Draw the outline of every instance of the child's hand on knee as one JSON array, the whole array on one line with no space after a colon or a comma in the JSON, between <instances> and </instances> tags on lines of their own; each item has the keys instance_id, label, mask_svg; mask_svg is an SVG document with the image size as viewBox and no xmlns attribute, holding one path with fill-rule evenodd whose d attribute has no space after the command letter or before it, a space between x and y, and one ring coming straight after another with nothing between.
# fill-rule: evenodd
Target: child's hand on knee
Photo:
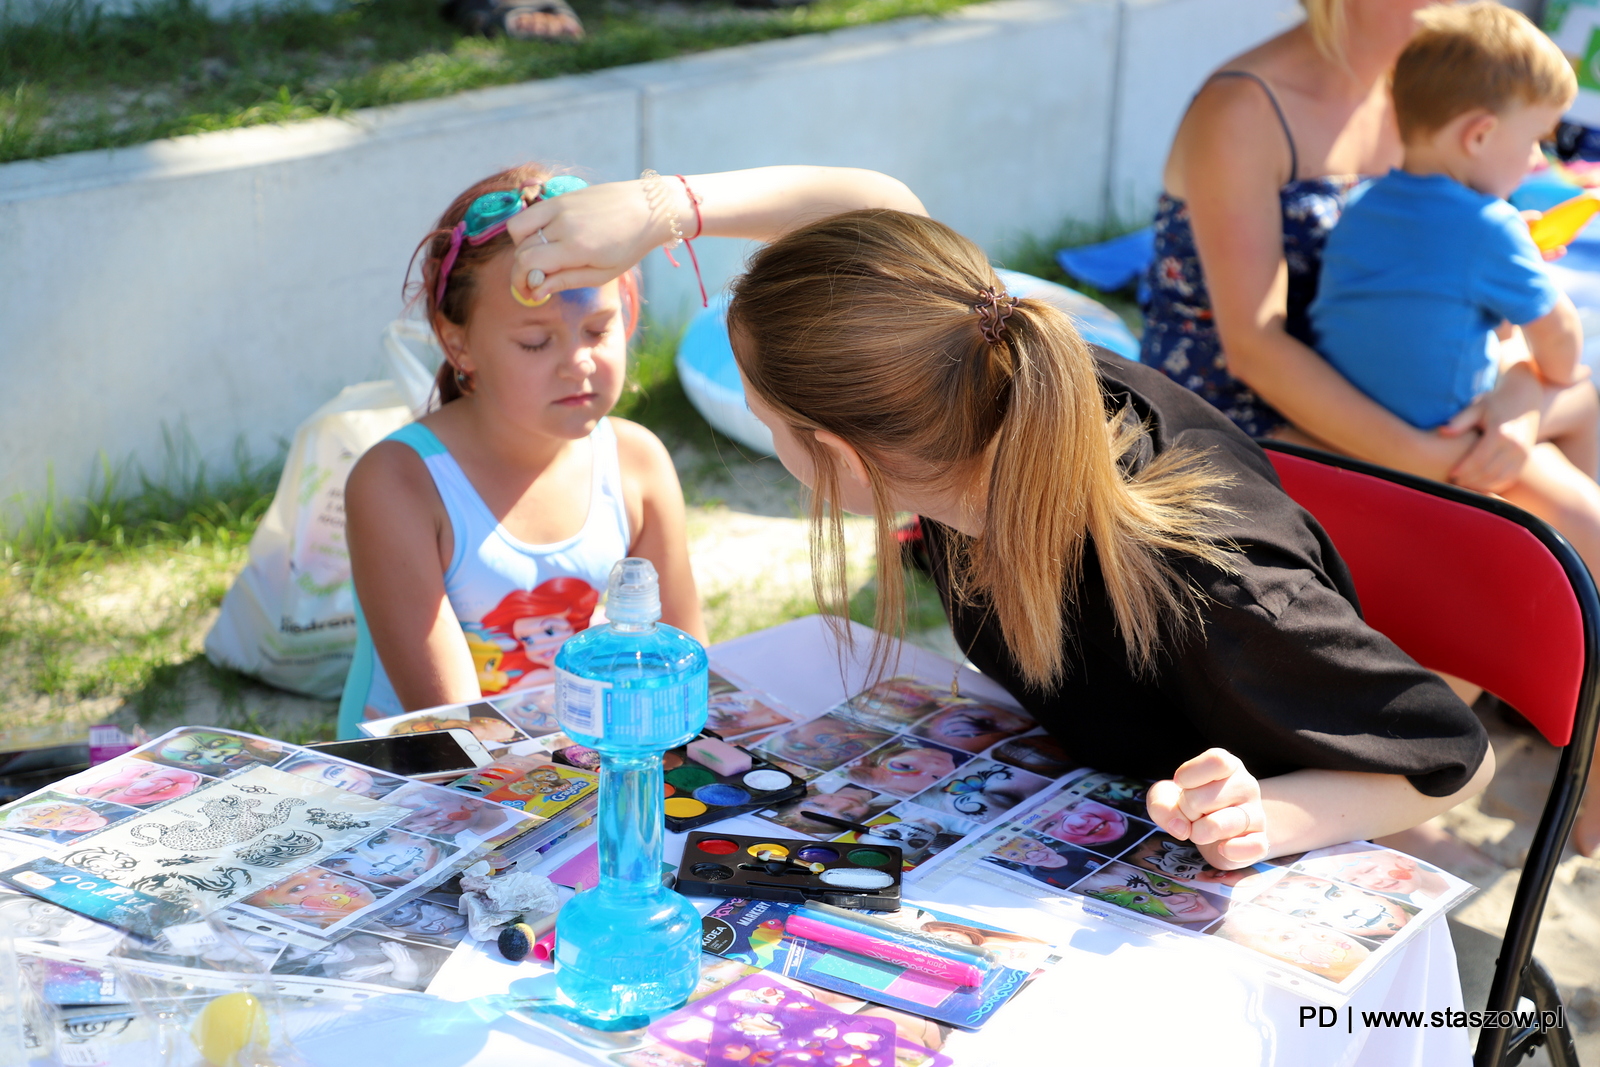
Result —
<instances>
[{"instance_id":1,"label":"child's hand on knee","mask_svg":"<svg viewBox=\"0 0 1600 1067\"><path fill-rule=\"evenodd\" d=\"M1147 793L1147 808L1152 821L1176 839L1193 841L1209 864L1221 870L1236 869L1265 859L1269 848L1259 783L1236 756L1221 748L1212 748L1179 766L1172 779L1155 782Z\"/></svg>"}]
</instances>

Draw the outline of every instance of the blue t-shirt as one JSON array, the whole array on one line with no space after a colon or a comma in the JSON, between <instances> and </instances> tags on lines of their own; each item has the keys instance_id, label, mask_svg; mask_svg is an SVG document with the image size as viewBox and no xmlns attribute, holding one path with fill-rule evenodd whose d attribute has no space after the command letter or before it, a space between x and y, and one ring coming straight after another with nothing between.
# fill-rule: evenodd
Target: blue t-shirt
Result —
<instances>
[{"instance_id":1,"label":"blue t-shirt","mask_svg":"<svg viewBox=\"0 0 1600 1067\"><path fill-rule=\"evenodd\" d=\"M1508 202L1474 191L1444 174L1419 176L1395 169L1355 195L1327 239L1317 297L1309 312L1318 351L1363 392L1413 425L1427 430L1441 425L1494 384L1498 370L1493 330L1503 319L1520 326L1550 313L1560 296L1523 221Z\"/></svg>"}]
</instances>

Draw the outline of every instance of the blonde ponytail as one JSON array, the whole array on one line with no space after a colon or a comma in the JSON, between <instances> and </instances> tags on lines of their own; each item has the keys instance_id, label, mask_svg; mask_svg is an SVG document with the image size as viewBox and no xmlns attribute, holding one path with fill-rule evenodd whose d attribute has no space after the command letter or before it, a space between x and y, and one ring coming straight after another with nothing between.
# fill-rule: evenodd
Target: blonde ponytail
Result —
<instances>
[{"instance_id":1,"label":"blonde ponytail","mask_svg":"<svg viewBox=\"0 0 1600 1067\"><path fill-rule=\"evenodd\" d=\"M1062 312L1036 300L1015 301L999 330L981 312L980 290L1000 290L992 269L978 248L940 223L896 211L846 213L795 231L759 252L736 286L728 317L738 362L752 390L787 422L816 470L812 509L814 581L819 603L840 614L845 603L842 532L836 508L839 471L812 431L825 430L847 441L862 457L875 504L879 568L877 629L896 634L903 628L903 582L894 530L892 486L950 491L987 480L984 533L958 546L949 579L955 596L994 613L1012 658L1030 684L1045 686L1059 678L1087 548L1093 544L1131 669L1149 672L1162 646L1196 619L1195 593L1178 581L1167 554L1184 553L1227 568L1227 551L1207 538L1219 514L1207 493L1221 482L1190 455L1168 452L1129 477L1120 464L1144 440L1144 428L1121 412L1107 413L1091 351Z\"/></svg>"}]
</instances>

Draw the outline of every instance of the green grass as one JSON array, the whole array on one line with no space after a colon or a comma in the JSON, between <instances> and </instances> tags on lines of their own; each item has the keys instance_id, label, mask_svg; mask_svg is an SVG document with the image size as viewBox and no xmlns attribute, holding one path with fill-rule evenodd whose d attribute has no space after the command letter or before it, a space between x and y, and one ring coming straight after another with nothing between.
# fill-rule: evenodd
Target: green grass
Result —
<instances>
[{"instance_id":1,"label":"green grass","mask_svg":"<svg viewBox=\"0 0 1600 1067\"><path fill-rule=\"evenodd\" d=\"M47 729L127 697L152 714L170 703L175 688L174 665L194 658L207 616L217 606L245 556L248 542L273 493L277 463L239 463L236 470L217 478L178 451L162 479L105 468L96 492L73 504L50 495L32 507L0 537L0 699L7 712L5 730Z\"/></svg>"},{"instance_id":2,"label":"green grass","mask_svg":"<svg viewBox=\"0 0 1600 1067\"><path fill-rule=\"evenodd\" d=\"M320 12L298 0L270 10L212 19L192 0L144 0L131 15L103 15L87 0L65 0L50 16L32 23L0 23L0 162L134 144L161 137L343 114L353 109L445 96L466 90L595 70L763 40L823 31L906 16L943 14L975 0L820 0L808 6L776 10L745 10L718 0L687 6L613 0L572 0L589 32L583 42L529 42L464 37L439 16L437 0L351 0L334 12Z\"/></svg>"}]
</instances>

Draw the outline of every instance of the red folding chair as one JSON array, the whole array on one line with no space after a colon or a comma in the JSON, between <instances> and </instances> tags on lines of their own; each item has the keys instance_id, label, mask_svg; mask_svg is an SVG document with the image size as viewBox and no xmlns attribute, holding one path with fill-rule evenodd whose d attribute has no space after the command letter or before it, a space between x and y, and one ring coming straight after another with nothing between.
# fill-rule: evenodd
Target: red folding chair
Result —
<instances>
[{"instance_id":1,"label":"red folding chair","mask_svg":"<svg viewBox=\"0 0 1600 1067\"><path fill-rule=\"evenodd\" d=\"M1546 523L1503 501L1317 450L1271 441L1262 441L1286 491L1321 523L1351 570L1365 620L1425 666L1480 685L1519 712L1563 753L1523 868L1486 1005L1488 1012L1515 1011L1524 996L1540 1010L1560 1005L1559 993L1532 951L1550 885L1579 808L1594 749L1600 706L1600 596L1586 567L1570 544ZM1514 1064L1544 1042L1556 1067L1579 1064L1570 1034L1564 1027L1546 1035L1535 1026L1484 1027L1474 1056L1475 1067Z\"/></svg>"}]
</instances>

